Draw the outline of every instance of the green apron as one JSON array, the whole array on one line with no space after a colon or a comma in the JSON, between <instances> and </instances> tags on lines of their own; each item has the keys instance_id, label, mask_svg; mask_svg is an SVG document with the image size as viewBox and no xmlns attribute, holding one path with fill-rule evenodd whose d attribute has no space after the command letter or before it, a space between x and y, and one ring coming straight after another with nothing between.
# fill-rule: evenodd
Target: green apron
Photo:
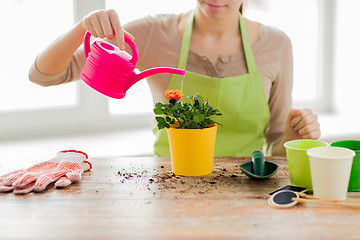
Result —
<instances>
[{"instance_id":1,"label":"green apron","mask_svg":"<svg viewBox=\"0 0 360 240\"><path fill-rule=\"evenodd\" d=\"M253 151L259 149L263 148L265 132L269 123L270 113L263 86L261 80L260 74L257 70L255 60L248 36L244 19L240 13L240 28L247 66L248 72L247 74L223 78L215 78L187 71L184 80L181 76L173 75L167 89L182 89L185 96L199 94L209 99L210 104L221 111L222 115L213 119L223 125L218 127L215 149L215 156L250 156ZM190 46L194 15L192 13L186 26L184 33L177 67L181 69L186 69ZM155 155L166 157L170 156L169 144L166 129L159 130L155 129L156 139L154 146Z\"/></svg>"}]
</instances>

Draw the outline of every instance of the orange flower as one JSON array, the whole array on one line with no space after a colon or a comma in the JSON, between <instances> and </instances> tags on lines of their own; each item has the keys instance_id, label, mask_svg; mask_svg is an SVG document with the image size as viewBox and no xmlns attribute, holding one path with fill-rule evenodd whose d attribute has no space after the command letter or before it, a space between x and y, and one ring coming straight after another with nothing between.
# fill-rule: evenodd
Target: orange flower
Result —
<instances>
[{"instance_id":1,"label":"orange flower","mask_svg":"<svg viewBox=\"0 0 360 240\"><path fill-rule=\"evenodd\" d=\"M181 93L183 92L179 89L175 90L167 90L165 93L165 95L168 100L175 99L177 101L181 99L181 98L184 94Z\"/></svg>"}]
</instances>

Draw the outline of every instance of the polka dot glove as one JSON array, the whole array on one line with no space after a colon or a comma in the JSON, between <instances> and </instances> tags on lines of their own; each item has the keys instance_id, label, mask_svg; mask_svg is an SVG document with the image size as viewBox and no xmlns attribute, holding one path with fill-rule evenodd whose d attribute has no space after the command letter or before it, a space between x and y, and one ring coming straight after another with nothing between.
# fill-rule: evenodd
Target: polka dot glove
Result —
<instances>
[{"instance_id":1,"label":"polka dot glove","mask_svg":"<svg viewBox=\"0 0 360 240\"><path fill-rule=\"evenodd\" d=\"M0 192L10 192L12 191L16 194L26 194L32 191L39 192L43 191L50 183L55 182L55 187L65 187L74 182L80 181L82 173L91 169L92 167L91 163L87 161L88 157L86 153L74 150L65 150L57 153L55 157L47 161L36 164L24 170L17 170L4 175L0 176Z\"/></svg>"}]
</instances>

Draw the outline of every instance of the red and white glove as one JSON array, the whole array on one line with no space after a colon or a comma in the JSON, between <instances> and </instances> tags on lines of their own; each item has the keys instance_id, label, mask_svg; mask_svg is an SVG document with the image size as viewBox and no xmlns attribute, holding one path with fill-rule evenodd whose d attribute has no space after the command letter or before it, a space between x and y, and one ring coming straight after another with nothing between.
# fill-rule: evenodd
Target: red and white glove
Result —
<instances>
[{"instance_id":1,"label":"red and white glove","mask_svg":"<svg viewBox=\"0 0 360 240\"><path fill-rule=\"evenodd\" d=\"M32 191L39 192L43 191L50 183L55 182L55 187L65 187L74 182L80 181L82 173L91 169L92 167L91 163L87 161L88 157L86 153L75 150L65 150L57 153L55 157L47 161L36 164L24 170L17 170L4 175L0 176L0 192L7 192L14 191L15 194L26 194Z\"/></svg>"}]
</instances>

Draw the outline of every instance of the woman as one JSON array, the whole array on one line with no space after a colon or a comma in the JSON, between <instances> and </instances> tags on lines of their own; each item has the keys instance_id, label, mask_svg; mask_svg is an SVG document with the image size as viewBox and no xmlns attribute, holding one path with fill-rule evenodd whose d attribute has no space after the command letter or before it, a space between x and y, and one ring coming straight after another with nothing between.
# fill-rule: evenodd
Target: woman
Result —
<instances>
[{"instance_id":1,"label":"woman","mask_svg":"<svg viewBox=\"0 0 360 240\"><path fill-rule=\"evenodd\" d=\"M123 29L115 10L102 10L91 13L40 53L30 71L30 81L43 85L54 85L78 79L81 70L84 65L83 49L79 48L82 43L85 32L89 31L94 37L106 38L125 50L124 34L136 40L140 58L136 66L141 70L158 66L178 67L187 70L183 85L184 94L188 95L199 93L209 98L212 105L218 107L223 114L220 121L224 126L218 130L215 154L219 156L229 156L250 155L253 150L262 148L265 138L268 146L268 153L274 155L285 155L284 142L303 138L316 139L320 137L320 132L317 116L308 109L291 109L292 71L292 54L291 43L287 36L278 29L257 23L244 18L240 14L244 5L244 0L197 0L197 7L192 11L180 15L173 14L149 16L127 24ZM150 76L147 80L151 90L154 102L162 101L164 92L168 89L179 89L182 79L175 75L162 74ZM158 156L169 156L169 150L165 131L159 131L154 148Z\"/></svg>"}]
</instances>

